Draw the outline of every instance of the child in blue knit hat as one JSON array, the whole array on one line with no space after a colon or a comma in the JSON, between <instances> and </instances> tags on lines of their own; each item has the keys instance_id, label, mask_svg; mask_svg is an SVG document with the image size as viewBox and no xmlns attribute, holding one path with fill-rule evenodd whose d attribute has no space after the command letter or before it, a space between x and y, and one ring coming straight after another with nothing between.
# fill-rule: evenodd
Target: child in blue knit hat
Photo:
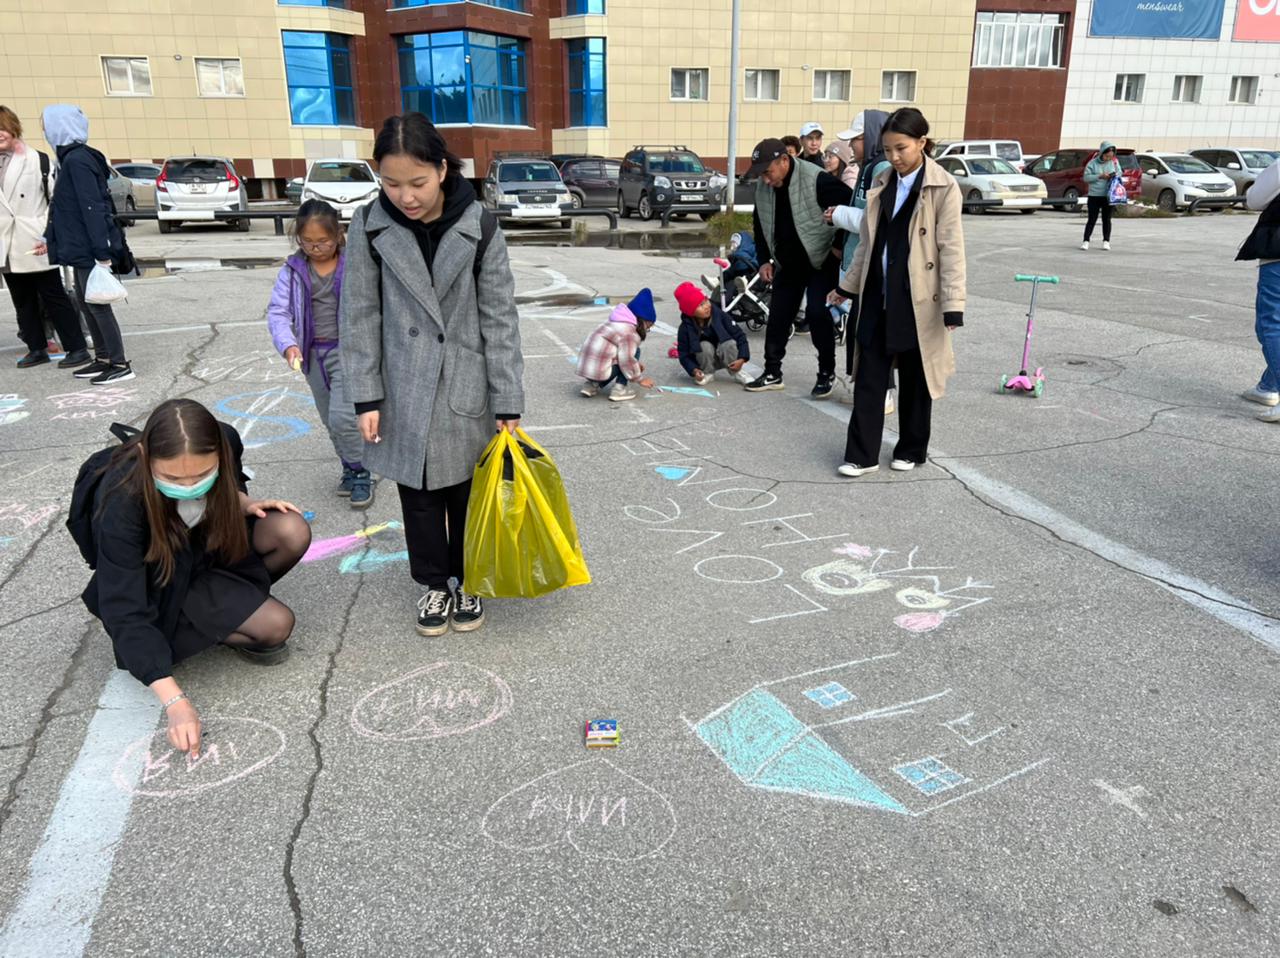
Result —
<instances>
[{"instance_id":1,"label":"child in blue knit hat","mask_svg":"<svg viewBox=\"0 0 1280 958\"><path fill-rule=\"evenodd\" d=\"M643 376L645 366L640 361L640 347L649 330L656 321L656 312L651 291L645 287L630 302L616 307L607 320L589 335L579 353L577 372L585 381L580 394L590 399L610 386L609 399L616 402L635 399L637 394L629 383L634 382L647 389L654 387L654 380Z\"/></svg>"}]
</instances>

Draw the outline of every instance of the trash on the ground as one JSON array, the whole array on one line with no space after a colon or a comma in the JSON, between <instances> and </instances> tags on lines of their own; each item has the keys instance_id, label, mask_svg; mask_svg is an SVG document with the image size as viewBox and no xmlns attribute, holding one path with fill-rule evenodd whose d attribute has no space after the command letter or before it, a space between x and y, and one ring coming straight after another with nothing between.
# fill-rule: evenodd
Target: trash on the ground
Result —
<instances>
[{"instance_id":1,"label":"trash on the ground","mask_svg":"<svg viewBox=\"0 0 1280 958\"><path fill-rule=\"evenodd\" d=\"M586 722L584 745L588 748L609 748L618 747L620 740L617 719L596 719Z\"/></svg>"}]
</instances>

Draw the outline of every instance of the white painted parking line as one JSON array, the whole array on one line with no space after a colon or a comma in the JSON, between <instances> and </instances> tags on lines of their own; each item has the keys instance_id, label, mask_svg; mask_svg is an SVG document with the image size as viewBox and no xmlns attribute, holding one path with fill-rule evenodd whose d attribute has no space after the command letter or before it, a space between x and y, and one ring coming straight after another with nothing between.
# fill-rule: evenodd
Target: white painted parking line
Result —
<instances>
[{"instance_id":1,"label":"white painted parking line","mask_svg":"<svg viewBox=\"0 0 1280 958\"><path fill-rule=\"evenodd\" d=\"M1280 624L1250 604L1202 580L1185 574L1163 562L1086 527L1027 494L957 461L935 448L929 458L976 494L1001 506L1004 510L1043 528L1057 537L1151 581L1188 603L1280 653ZM802 403L847 424L849 408L803 399ZM897 435L886 428L886 442L896 441Z\"/></svg>"},{"instance_id":2,"label":"white painted parking line","mask_svg":"<svg viewBox=\"0 0 1280 958\"><path fill-rule=\"evenodd\" d=\"M113 782L113 769L127 746L155 730L159 708L153 695L126 671L115 670L107 680L77 759L64 782L40 844L31 861L29 874L20 898L0 933L0 954L8 958L74 958L84 953L111 874L115 856L134 796Z\"/></svg>"}]
</instances>

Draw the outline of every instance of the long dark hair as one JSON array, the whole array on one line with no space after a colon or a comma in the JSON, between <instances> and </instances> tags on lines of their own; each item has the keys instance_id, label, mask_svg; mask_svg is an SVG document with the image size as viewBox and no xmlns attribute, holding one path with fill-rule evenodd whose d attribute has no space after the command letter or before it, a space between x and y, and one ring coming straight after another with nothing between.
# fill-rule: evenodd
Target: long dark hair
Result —
<instances>
[{"instance_id":1,"label":"long dark hair","mask_svg":"<svg viewBox=\"0 0 1280 958\"><path fill-rule=\"evenodd\" d=\"M446 141L434 124L421 112L409 112L402 115L387 117L375 141L373 155L376 162L380 164L385 157L393 155L407 155L423 164L446 167L446 175L459 175L462 170L461 160L449 151Z\"/></svg>"},{"instance_id":2,"label":"long dark hair","mask_svg":"<svg viewBox=\"0 0 1280 958\"><path fill-rule=\"evenodd\" d=\"M918 139L925 138L925 157L930 156L936 145L934 141L928 137L930 130L930 124L919 109L912 107L903 107L894 111L885 122L881 131L881 137L889 133L896 133Z\"/></svg>"},{"instance_id":3,"label":"long dark hair","mask_svg":"<svg viewBox=\"0 0 1280 958\"><path fill-rule=\"evenodd\" d=\"M326 201L319 199L309 199L301 204L291 228L292 237L301 250L301 233L312 222L318 222L330 236L337 240L338 248L341 249L345 244L345 235L338 212Z\"/></svg>"},{"instance_id":4,"label":"long dark hair","mask_svg":"<svg viewBox=\"0 0 1280 958\"><path fill-rule=\"evenodd\" d=\"M202 404L189 399L173 399L163 402L151 413L141 433L121 446L113 455L109 471L122 466L125 474L116 488L141 498L150 534L145 562L157 565L157 583L166 586L173 576L176 554L187 546L190 531L177 512L174 502L158 491L153 480L152 461L189 454L202 455L217 453L219 476L207 496L205 514L200 524L205 533L205 546L228 564L242 560L249 552L247 529L240 503L233 452L219 423Z\"/></svg>"}]
</instances>

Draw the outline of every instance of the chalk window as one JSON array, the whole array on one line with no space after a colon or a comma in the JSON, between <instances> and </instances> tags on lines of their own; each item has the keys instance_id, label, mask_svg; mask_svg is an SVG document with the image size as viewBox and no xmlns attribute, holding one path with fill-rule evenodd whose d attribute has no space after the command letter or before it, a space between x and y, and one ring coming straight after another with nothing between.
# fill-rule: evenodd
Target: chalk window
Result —
<instances>
[{"instance_id":1,"label":"chalk window","mask_svg":"<svg viewBox=\"0 0 1280 958\"><path fill-rule=\"evenodd\" d=\"M830 709L854 700L856 697L841 684L833 681L825 685L808 690L802 694L825 709Z\"/></svg>"},{"instance_id":2,"label":"chalk window","mask_svg":"<svg viewBox=\"0 0 1280 958\"><path fill-rule=\"evenodd\" d=\"M927 757L922 759L895 767L894 771L902 778L923 794L930 796L938 794L965 783L969 780L934 757Z\"/></svg>"}]
</instances>

